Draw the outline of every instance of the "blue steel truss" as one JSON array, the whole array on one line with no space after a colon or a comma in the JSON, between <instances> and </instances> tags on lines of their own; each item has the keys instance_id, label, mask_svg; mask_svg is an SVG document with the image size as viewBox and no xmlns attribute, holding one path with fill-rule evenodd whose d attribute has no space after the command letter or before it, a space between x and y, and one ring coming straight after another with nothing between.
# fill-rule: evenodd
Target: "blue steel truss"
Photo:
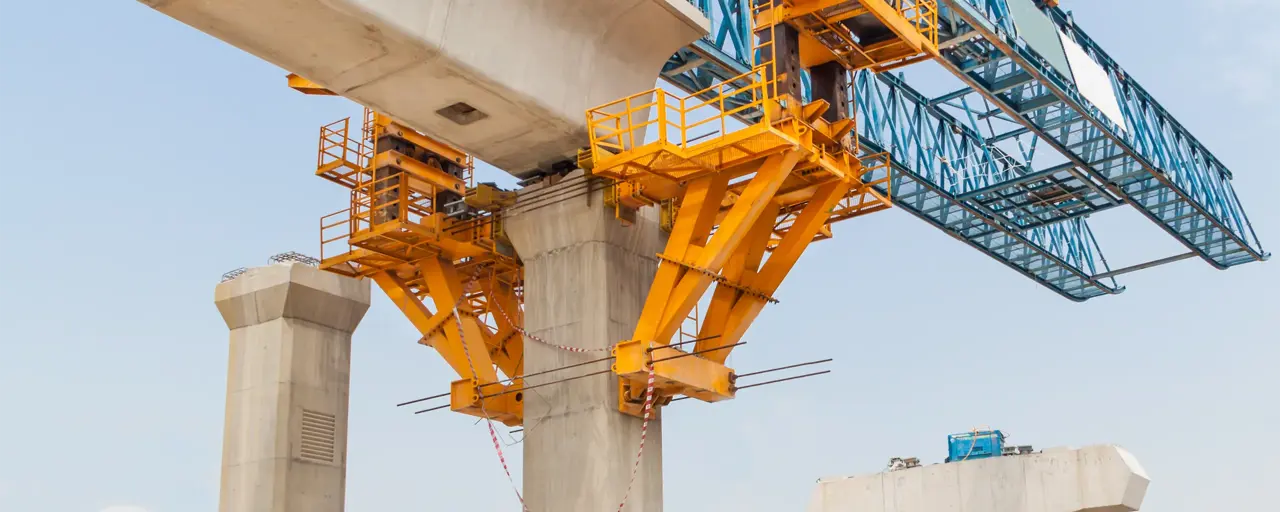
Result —
<instances>
[{"instance_id":1,"label":"blue steel truss","mask_svg":"<svg viewBox=\"0 0 1280 512\"><path fill-rule=\"evenodd\" d=\"M1057 9L1050 10L1051 18L1103 65L1123 93L1122 106L1129 131L1119 130L1019 39L1005 0L943 0L944 65L968 85L963 90L929 99L893 75L859 72L853 79L860 140L865 156L887 151L892 155L891 197L899 207L1065 297L1077 301L1121 291L1084 217L1129 202L1218 268L1267 258L1231 187L1229 172ZM749 0L689 0L711 18L711 34L670 57L661 75L668 81L691 93L746 73L750 67L751 30ZM1067 161L1036 167L1035 152L1041 143L1056 149ZM745 112L740 117L748 123L759 113Z\"/></svg>"},{"instance_id":2,"label":"blue steel truss","mask_svg":"<svg viewBox=\"0 0 1280 512\"><path fill-rule=\"evenodd\" d=\"M1007 0L944 0L944 20L950 23L948 34L959 42L944 49L941 63L985 99L998 106L1008 118L1023 125L1009 134L1033 133L1053 147L1092 179L1095 191L1100 187L1130 204L1218 269L1268 258L1230 184L1231 173L1058 8L1046 10L1054 25L1084 49L1108 74L1117 96L1127 130L1108 119L1080 93L1071 79L1060 74L1017 35L1016 27L1009 22ZM1101 206L1106 194L1100 194L1094 206Z\"/></svg>"},{"instance_id":3,"label":"blue steel truss","mask_svg":"<svg viewBox=\"0 0 1280 512\"><path fill-rule=\"evenodd\" d=\"M749 0L689 0L711 20L711 30L707 36L682 49L672 56L664 66L661 76L673 84L689 92L696 92L740 76L750 70L752 39Z\"/></svg>"},{"instance_id":4,"label":"blue steel truss","mask_svg":"<svg viewBox=\"0 0 1280 512\"><path fill-rule=\"evenodd\" d=\"M895 204L949 234L1066 297L1077 301L1124 290L1112 279L1100 279L1092 276L1110 271L1084 218L1024 228L1008 215L993 211L976 201L964 197L965 193L984 187L991 178L989 173L966 173L954 163L969 155L968 162L980 162L965 167L1008 166L1000 172L1024 174L1025 165L1016 157L990 147L974 131L939 110L930 107L928 99L890 75L860 72L855 75L855 103L861 147L868 154L889 151L893 165L890 192Z\"/></svg>"}]
</instances>

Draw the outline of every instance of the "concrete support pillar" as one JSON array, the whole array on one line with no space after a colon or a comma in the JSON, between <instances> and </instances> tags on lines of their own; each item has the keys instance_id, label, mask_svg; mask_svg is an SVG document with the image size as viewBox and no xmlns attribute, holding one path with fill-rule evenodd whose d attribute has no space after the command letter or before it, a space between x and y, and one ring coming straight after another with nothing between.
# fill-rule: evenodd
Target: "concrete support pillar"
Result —
<instances>
[{"instance_id":1,"label":"concrete support pillar","mask_svg":"<svg viewBox=\"0 0 1280 512\"><path fill-rule=\"evenodd\" d=\"M240 277L217 285L214 302L231 332L219 512L341 512L344 508L351 335L370 305L370 282L351 279L301 264L291 263L251 269Z\"/></svg>"},{"instance_id":2,"label":"concrete support pillar","mask_svg":"<svg viewBox=\"0 0 1280 512\"><path fill-rule=\"evenodd\" d=\"M600 183L590 184L577 170L558 183L527 188L506 222L507 232L525 265L525 329L552 343L591 349L605 348L632 335L657 267L657 257L666 242L652 207L643 210L632 226L623 226L603 203ZM630 479L640 438L641 420L618 412L617 378L610 373L543 387L525 394L524 495L530 512L553 512L615 510ZM661 425L656 419L650 422L643 459L626 510L632 512L660 512L662 508ZM608 352L573 353L525 341L525 373L534 373L607 356ZM529 379L527 384L532 385L611 368L608 361Z\"/></svg>"}]
</instances>

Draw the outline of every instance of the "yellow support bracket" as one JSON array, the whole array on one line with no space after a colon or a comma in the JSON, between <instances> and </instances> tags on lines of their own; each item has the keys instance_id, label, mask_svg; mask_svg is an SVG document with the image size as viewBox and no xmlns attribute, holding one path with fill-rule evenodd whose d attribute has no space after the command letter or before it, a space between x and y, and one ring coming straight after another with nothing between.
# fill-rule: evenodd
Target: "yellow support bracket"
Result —
<instances>
[{"instance_id":1,"label":"yellow support bracket","mask_svg":"<svg viewBox=\"0 0 1280 512\"><path fill-rule=\"evenodd\" d=\"M626 414L640 415L648 372L652 368L659 405L679 394L709 402L734 398L735 374L725 363L765 304L777 301L771 297L810 243L831 237L830 223L887 208L888 156L879 158L887 167L864 165L855 138L855 121L831 112L834 104L847 105L842 98L800 104L778 83L796 68L767 61L741 77L685 97L674 97L659 89L639 94L587 111L591 155L592 175L614 180L608 202L628 209L661 204L662 225L670 233L633 336L616 345L614 370L619 376L619 409ZM679 348L669 344L713 285L710 304L693 347ZM795 31L780 30L757 46L756 53L769 57L779 45L794 48ZM747 109L760 113L756 123L732 129L729 118ZM757 31L779 27L759 22L771 13L757 11ZM752 98L752 103L728 105L728 99ZM715 107L720 112L704 118L707 107ZM633 121L654 110L646 122ZM656 139L646 139L646 134L656 131Z\"/></svg>"},{"instance_id":2,"label":"yellow support bracket","mask_svg":"<svg viewBox=\"0 0 1280 512\"><path fill-rule=\"evenodd\" d=\"M754 261L744 261L742 281L757 290L772 294L794 266L805 249L814 241L820 230L824 228L836 205L850 189L849 183L837 181L823 186L805 206L801 214L761 267L757 256ZM694 352L705 353L707 359L723 363L729 352L714 349L730 346L739 342L750 324L762 310L766 302L756 295L743 293L733 288L718 285L695 345Z\"/></svg>"},{"instance_id":3,"label":"yellow support bracket","mask_svg":"<svg viewBox=\"0 0 1280 512\"><path fill-rule=\"evenodd\" d=\"M835 61L852 70L868 68L880 72L938 56L938 0L788 0L756 9L754 22L757 29L782 22L793 26L801 33L799 48L801 66L808 68Z\"/></svg>"},{"instance_id":4,"label":"yellow support bracket","mask_svg":"<svg viewBox=\"0 0 1280 512\"><path fill-rule=\"evenodd\" d=\"M288 86L296 90L305 94L312 95L335 96L337 94L318 84L291 72L287 77Z\"/></svg>"},{"instance_id":5,"label":"yellow support bracket","mask_svg":"<svg viewBox=\"0 0 1280 512\"><path fill-rule=\"evenodd\" d=\"M436 350L461 378L451 383L450 409L466 414L494 419L511 426L523 423L523 339L519 334L523 269L503 234L500 209L511 204L515 195L487 186L471 188L473 159L464 153L396 123L393 119L367 110L357 138L353 136L350 118L322 127L316 170L318 175L350 189L349 207L321 218L321 268L344 275L371 278L420 332L420 343ZM454 216L445 211L446 205L457 208L460 203L473 209ZM313 87L295 74L289 83L302 88Z\"/></svg>"},{"instance_id":6,"label":"yellow support bracket","mask_svg":"<svg viewBox=\"0 0 1280 512\"><path fill-rule=\"evenodd\" d=\"M650 341L632 340L619 343L611 350L614 358L613 371L620 377L619 400L619 409L625 413L637 416L643 414L643 396L647 385L648 369L652 366L655 379L655 388L662 396L686 395L709 403L733 398L735 377L733 371L722 364Z\"/></svg>"},{"instance_id":7,"label":"yellow support bracket","mask_svg":"<svg viewBox=\"0 0 1280 512\"><path fill-rule=\"evenodd\" d=\"M462 295L466 286L451 262L440 260L428 260L421 263L418 284L425 289L417 289L407 280L390 271L374 274L372 278L394 303L419 330L424 337L432 340L431 345L462 378L451 385L451 410L482 417L486 416L511 425L519 425L522 420L522 393L517 392L523 384L518 378L505 384L499 379L498 370L509 376L519 376L522 371L522 347L514 347L513 338L496 339L494 331L482 321ZM433 313L419 295L431 299L438 313Z\"/></svg>"}]
</instances>

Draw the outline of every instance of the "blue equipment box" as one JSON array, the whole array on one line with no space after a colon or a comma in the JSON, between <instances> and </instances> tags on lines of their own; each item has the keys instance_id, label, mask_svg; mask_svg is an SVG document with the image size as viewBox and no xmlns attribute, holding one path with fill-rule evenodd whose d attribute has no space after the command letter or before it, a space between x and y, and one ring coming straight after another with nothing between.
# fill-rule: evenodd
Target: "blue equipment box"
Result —
<instances>
[{"instance_id":1,"label":"blue equipment box","mask_svg":"<svg viewBox=\"0 0 1280 512\"><path fill-rule=\"evenodd\" d=\"M948 435L948 455L946 462L955 462L1001 456L1005 438L1003 433L999 430L979 430L970 432Z\"/></svg>"}]
</instances>

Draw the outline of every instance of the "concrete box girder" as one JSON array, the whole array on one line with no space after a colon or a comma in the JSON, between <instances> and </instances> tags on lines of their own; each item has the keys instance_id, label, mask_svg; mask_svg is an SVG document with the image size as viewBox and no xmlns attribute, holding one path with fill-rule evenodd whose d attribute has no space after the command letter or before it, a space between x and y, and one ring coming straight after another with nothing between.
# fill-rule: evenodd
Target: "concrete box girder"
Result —
<instances>
[{"instance_id":1,"label":"concrete box girder","mask_svg":"<svg viewBox=\"0 0 1280 512\"><path fill-rule=\"evenodd\" d=\"M464 150L497 167L516 174L571 156L586 143L585 110L653 88L663 64L674 52L708 33L710 21L687 0L434 0L140 0L167 15ZM463 125L437 112L461 102L484 114L463 116ZM483 117L468 124L465 118Z\"/></svg>"}]
</instances>

